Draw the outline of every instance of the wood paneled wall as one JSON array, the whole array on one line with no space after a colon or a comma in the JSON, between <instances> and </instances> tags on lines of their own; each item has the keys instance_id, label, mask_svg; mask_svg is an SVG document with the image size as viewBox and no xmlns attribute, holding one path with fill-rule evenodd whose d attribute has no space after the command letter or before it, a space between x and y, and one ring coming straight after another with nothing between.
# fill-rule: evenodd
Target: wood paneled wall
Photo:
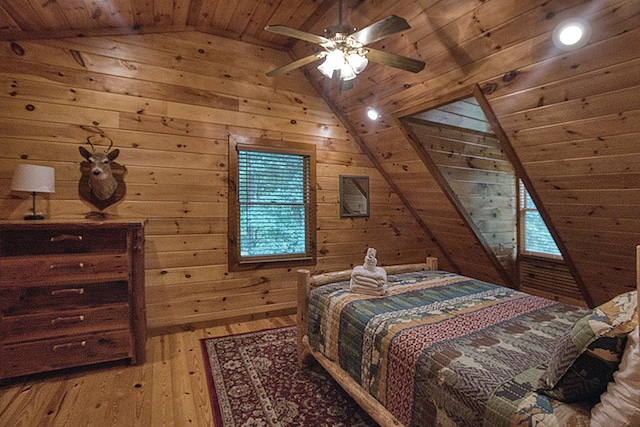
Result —
<instances>
[{"instance_id":1,"label":"wood paneled wall","mask_svg":"<svg viewBox=\"0 0 640 427\"><path fill-rule=\"evenodd\" d=\"M357 78L355 89L341 94L314 70L307 71L310 81L323 88L334 107L357 130L364 145L369 146L385 172L428 227L462 273L501 284L502 280L459 216L403 135L397 119L471 94L474 84L482 88L497 119L510 139L511 146L532 185L528 186L539 208L548 213L569 266L590 305L598 304L621 292L634 289L634 246L640 242L640 53L640 2L632 0L536 0L523 2L518 0L444 0L425 2L408 0L394 3L393 13L408 19L413 29L373 46L426 61L426 70L416 75L372 64ZM592 35L587 47L567 53L553 46L552 33L556 25L570 17L581 17L592 24ZM362 1L351 14L356 27L383 17L389 11ZM374 105L384 117L374 128L366 124L365 109ZM297 58L310 53L309 44L297 43L294 49ZM319 25L312 32L322 31Z\"/></svg>"},{"instance_id":2,"label":"wood paneled wall","mask_svg":"<svg viewBox=\"0 0 640 427\"><path fill-rule=\"evenodd\" d=\"M93 209L78 198L80 155L77 148L90 136L81 126L99 126L121 151L118 162L128 168L126 200L104 210L111 217L148 219L146 230L146 287L148 326L153 329L291 309L295 308L295 272L290 269L271 269L234 273L227 270L227 206L228 138L229 134L313 143L317 146L318 260L315 270L343 269L362 263L368 245L377 248L380 263L418 262L428 255L442 258L442 254L423 230L300 71L285 79L268 79L264 72L290 60L287 53L192 31L174 33L4 42L0 44L0 147L0 219L20 219L30 207L30 196L9 191L13 170L19 162L53 166L56 171L56 193L38 196L38 206L49 218L82 218ZM339 174L370 176L371 218L339 219Z\"/></svg>"},{"instance_id":3,"label":"wood paneled wall","mask_svg":"<svg viewBox=\"0 0 640 427\"><path fill-rule=\"evenodd\" d=\"M574 269L587 292L592 305L599 304L620 293L633 290L635 247L640 241L640 118L640 48L639 3L630 1L607 1L597 5L583 6L580 10L588 17L594 31L590 44L579 51L547 55L538 47L528 61L515 63L510 74L488 79L481 84L534 189L556 230Z\"/></svg>"},{"instance_id":4,"label":"wood paneled wall","mask_svg":"<svg viewBox=\"0 0 640 427\"><path fill-rule=\"evenodd\" d=\"M416 144L416 151L423 154L422 159L446 191L470 227L474 227L475 231L489 255L495 257L505 271L504 275L510 283L517 284L515 266L516 252L516 179L513 167L504 154L500 141L491 133L486 133L440 124L411 117L402 121Z\"/></svg>"}]
</instances>

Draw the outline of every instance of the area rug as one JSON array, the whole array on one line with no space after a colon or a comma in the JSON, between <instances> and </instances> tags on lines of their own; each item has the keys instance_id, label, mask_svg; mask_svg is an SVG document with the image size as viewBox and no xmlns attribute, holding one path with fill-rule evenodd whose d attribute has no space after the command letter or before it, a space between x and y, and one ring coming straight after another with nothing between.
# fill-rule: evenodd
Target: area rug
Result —
<instances>
[{"instance_id":1,"label":"area rug","mask_svg":"<svg viewBox=\"0 0 640 427\"><path fill-rule=\"evenodd\" d=\"M317 427L326 426L373 427L377 425L316 362L308 368L300 369L297 364L296 327L285 327L258 332L201 340L208 375L209 389L216 427L231 427L304 426Z\"/></svg>"}]
</instances>

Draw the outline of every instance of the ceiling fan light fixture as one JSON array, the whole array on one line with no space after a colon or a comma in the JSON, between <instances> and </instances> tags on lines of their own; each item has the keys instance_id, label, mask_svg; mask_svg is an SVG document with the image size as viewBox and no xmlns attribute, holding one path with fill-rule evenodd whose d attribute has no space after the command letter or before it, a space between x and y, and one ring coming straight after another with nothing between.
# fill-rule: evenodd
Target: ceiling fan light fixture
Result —
<instances>
[{"instance_id":1,"label":"ceiling fan light fixture","mask_svg":"<svg viewBox=\"0 0 640 427\"><path fill-rule=\"evenodd\" d=\"M332 79L338 70L341 74L340 81L353 78L352 76L363 72L369 61L416 73L422 71L425 67L425 62L395 54L366 47L367 45L383 39L389 36L411 28L406 20L395 15L391 15L359 30L353 27L342 24L342 1L339 0L338 13L338 25L325 30L326 37L316 35L281 25L267 25L264 30L312 43L323 48L321 52L312 54L294 61L286 65L265 73L270 77L275 77L324 58L324 63L316 68L325 76Z\"/></svg>"}]
</instances>

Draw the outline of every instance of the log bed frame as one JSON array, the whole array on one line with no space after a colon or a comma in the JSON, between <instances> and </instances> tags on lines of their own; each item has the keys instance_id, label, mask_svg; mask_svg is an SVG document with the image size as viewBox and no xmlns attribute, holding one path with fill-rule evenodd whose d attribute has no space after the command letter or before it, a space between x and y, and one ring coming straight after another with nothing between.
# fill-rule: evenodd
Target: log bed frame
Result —
<instances>
[{"instance_id":1,"label":"log bed frame","mask_svg":"<svg viewBox=\"0 0 640 427\"><path fill-rule=\"evenodd\" d=\"M298 273L297 318L297 348L299 365L303 367L314 359L319 363L354 400L367 413L382 427L403 427L402 423L395 418L385 407L369 394L336 363L310 347L308 339L308 297L311 290L326 284L339 281L345 281L350 279L351 269L342 271L325 273L312 276L309 270L301 269ZM425 263L383 266L389 275L415 271L438 270L438 258L427 257ZM636 287L640 296L640 244L636 248ZM640 303L637 308L640 317Z\"/></svg>"},{"instance_id":2,"label":"log bed frame","mask_svg":"<svg viewBox=\"0 0 640 427\"><path fill-rule=\"evenodd\" d=\"M342 271L325 273L311 276L310 270L298 270L297 326L297 339L298 361L301 367L309 363L311 356L321 364L324 368L351 397L366 412L382 427L392 426L401 427L402 425L386 408L373 397L362 389L360 385L347 374L340 366L309 346L308 337L308 297L311 290L329 283L349 280L351 275L351 269ZM438 260L434 257L427 257L425 263L384 266L388 275L417 271L438 270Z\"/></svg>"}]
</instances>

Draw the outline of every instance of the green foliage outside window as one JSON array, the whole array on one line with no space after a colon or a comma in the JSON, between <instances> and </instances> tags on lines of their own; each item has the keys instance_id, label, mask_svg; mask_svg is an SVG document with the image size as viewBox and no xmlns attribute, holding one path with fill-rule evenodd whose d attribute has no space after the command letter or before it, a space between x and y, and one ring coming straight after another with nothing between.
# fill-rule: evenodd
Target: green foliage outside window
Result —
<instances>
[{"instance_id":1,"label":"green foliage outside window","mask_svg":"<svg viewBox=\"0 0 640 427\"><path fill-rule=\"evenodd\" d=\"M561 254L554 240L536 206L522 183L521 186L521 194L525 197L522 197L521 208L524 214L522 218L524 223L524 250L527 252L539 253L543 254L561 256Z\"/></svg>"},{"instance_id":2,"label":"green foliage outside window","mask_svg":"<svg viewBox=\"0 0 640 427\"><path fill-rule=\"evenodd\" d=\"M307 241L307 222L306 211L308 202L309 182L309 158L305 156L256 151L239 151L238 199L240 207L240 253L241 257L298 254L305 254Z\"/></svg>"}]
</instances>

